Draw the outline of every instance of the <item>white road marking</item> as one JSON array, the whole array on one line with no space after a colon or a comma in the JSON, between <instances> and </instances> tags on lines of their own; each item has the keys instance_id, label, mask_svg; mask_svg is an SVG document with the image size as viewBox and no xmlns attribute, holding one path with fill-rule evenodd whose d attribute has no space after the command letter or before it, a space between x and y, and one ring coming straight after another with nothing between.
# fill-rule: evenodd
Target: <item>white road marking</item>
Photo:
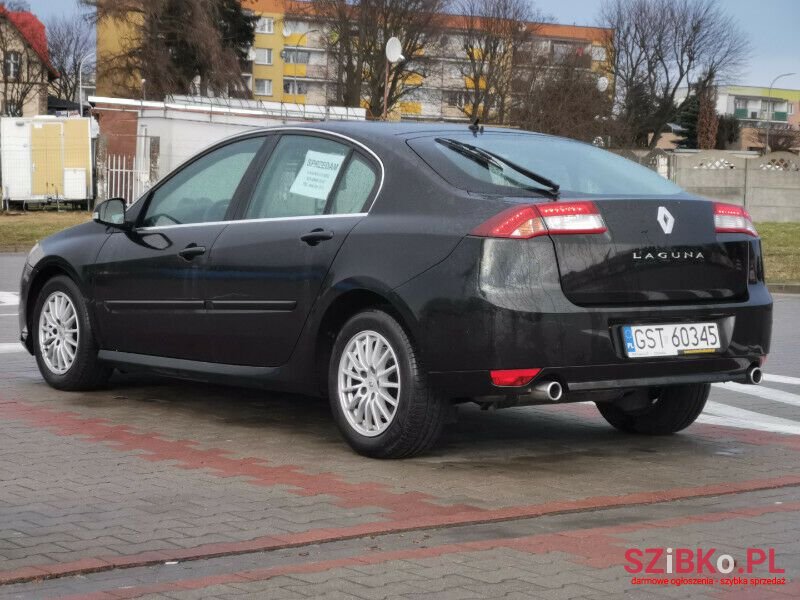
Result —
<instances>
[{"instance_id":1,"label":"white road marking","mask_svg":"<svg viewBox=\"0 0 800 600\"><path fill-rule=\"evenodd\" d=\"M762 386L754 385L741 384L733 382L719 383L713 384L713 387L747 395L754 396L791 405L796 407L800 407L800 395L791 393L776 389Z\"/></svg>"},{"instance_id":2,"label":"white road marking","mask_svg":"<svg viewBox=\"0 0 800 600\"><path fill-rule=\"evenodd\" d=\"M13 306L17 306L19 303L19 294L16 292L8 292L0 291L0 305Z\"/></svg>"},{"instance_id":3,"label":"white road marking","mask_svg":"<svg viewBox=\"0 0 800 600\"><path fill-rule=\"evenodd\" d=\"M770 373L764 373L764 380L769 382L773 382L786 384L793 385L800 385L800 378L781 375L774 374Z\"/></svg>"},{"instance_id":4,"label":"white road marking","mask_svg":"<svg viewBox=\"0 0 800 600\"><path fill-rule=\"evenodd\" d=\"M730 406L716 402L707 402L705 410L696 421L700 423L738 428L796 435L800 435L800 423L789 419L780 418Z\"/></svg>"},{"instance_id":5,"label":"white road marking","mask_svg":"<svg viewBox=\"0 0 800 600\"><path fill-rule=\"evenodd\" d=\"M20 342L15 342L11 343L0 343L0 354L18 353L27 352Z\"/></svg>"},{"instance_id":6,"label":"white road marking","mask_svg":"<svg viewBox=\"0 0 800 600\"><path fill-rule=\"evenodd\" d=\"M18 313L0 313L0 317L14 317L18 316Z\"/></svg>"}]
</instances>

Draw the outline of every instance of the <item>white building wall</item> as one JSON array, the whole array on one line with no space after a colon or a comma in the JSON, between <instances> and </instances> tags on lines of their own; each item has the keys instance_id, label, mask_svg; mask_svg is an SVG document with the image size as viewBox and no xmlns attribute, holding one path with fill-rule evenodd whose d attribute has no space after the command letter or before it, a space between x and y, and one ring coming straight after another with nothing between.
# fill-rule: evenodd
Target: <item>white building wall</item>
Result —
<instances>
[{"instance_id":1,"label":"white building wall","mask_svg":"<svg viewBox=\"0 0 800 600\"><path fill-rule=\"evenodd\" d=\"M283 124L283 120L275 118L228 116L215 116L213 122L209 122L207 116L174 111L145 111L139 119L139 132L146 131L149 138L158 137L160 142L159 165L159 176L163 177L186 160L203 149L227 137L253 128L273 126ZM138 146L144 139L140 137L137 146L137 156L143 151Z\"/></svg>"}]
</instances>

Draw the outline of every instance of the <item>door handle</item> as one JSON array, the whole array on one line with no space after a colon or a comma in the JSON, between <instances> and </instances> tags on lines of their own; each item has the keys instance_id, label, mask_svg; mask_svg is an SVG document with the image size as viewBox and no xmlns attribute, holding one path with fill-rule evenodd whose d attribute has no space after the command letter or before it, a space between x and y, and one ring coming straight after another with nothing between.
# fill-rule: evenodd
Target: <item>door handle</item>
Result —
<instances>
[{"instance_id":1,"label":"door handle","mask_svg":"<svg viewBox=\"0 0 800 600\"><path fill-rule=\"evenodd\" d=\"M195 257L205 254L206 250L205 246L199 246L193 243L189 245L177 254L187 261L192 261Z\"/></svg>"},{"instance_id":2,"label":"door handle","mask_svg":"<svg viewBox=\"0 0 800 600\"><path fill-rule=\"evenodd\" d=\"M300 236L300 240L311 246L316 246L319 242L329 240L334 237L334 232L324 230L321 228L317 228Z\"/></svg>"}]
</instances>

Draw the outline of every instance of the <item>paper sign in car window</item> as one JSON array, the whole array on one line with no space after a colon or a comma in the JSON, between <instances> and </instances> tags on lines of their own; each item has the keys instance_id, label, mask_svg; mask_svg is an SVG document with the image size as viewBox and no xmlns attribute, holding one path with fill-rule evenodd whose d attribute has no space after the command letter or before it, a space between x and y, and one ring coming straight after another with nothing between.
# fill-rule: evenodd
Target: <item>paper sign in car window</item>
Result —
<instances>
[{"instance_id":1,"label":"paper sign in car window","mask_svg":"<svg viewBox=\"0 0 800 600\"><path fill-rule=\"evenodd\" d=\"M305 160L290 189L291 193L301 195L320 200L326 199L332 188L346 155L325 153L309 150L306 154Z\"/></svg>"}]
</instances>

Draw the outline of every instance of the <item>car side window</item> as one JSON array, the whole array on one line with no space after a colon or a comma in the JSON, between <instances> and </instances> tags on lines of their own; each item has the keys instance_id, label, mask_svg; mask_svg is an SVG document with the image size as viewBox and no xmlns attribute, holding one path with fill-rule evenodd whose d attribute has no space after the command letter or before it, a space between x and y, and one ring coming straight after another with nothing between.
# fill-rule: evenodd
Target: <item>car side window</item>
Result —
<instances>
[{"instance_id":1,"label":"car side window","mask_svg":"<svg viewBox=\"0 0 800 600\"><path fill-rule=\"evenodd\" d=\"M355 153L349 163L339 183L332 202L330 212L336 214L358 213L363 211L377 180L375 169L365 160Z\"/></svg>"},{"instance_id":2,"label":"car side window","mask_svg":"<svg viewBox=\"0 0 800 600\"><path fill-rule=\"evenodd\" d=\"M245 215L245 219L309 216L323 214L329 197L351 150L348 146L331 140L305 135L284 135L280 139L260 177Z\"/></svg>"},{"instance_id":3,"label":"car side window","mask_svg":"<svg viewBox=\"0 0 800 600\"><path fill-rule=\"evenodd\" d=\"M234 142L213 151L190 164L174 175L154 192L149 202L141 226L157 226L211 222L224 220L228 207L245 172L263 143L265 138L259 137Z\"/></svg>"}]
</instances>

